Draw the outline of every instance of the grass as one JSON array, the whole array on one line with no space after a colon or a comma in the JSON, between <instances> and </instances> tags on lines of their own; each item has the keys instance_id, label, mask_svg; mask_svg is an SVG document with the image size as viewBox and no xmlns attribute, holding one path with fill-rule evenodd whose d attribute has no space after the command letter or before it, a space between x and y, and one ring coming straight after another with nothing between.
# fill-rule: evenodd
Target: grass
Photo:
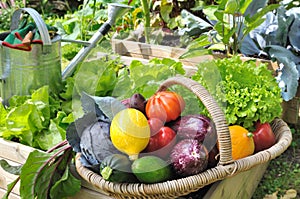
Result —
<instances>
[{"instance_id":1,"label":"grass","mask_svg":"<svg viewBox=\"0 0 300 199\"><path fill-rule=\"evenodd\" d=\"M257 199L270 198L274 199L279 198L300 198L300 129L296 129L292 127L291 128L293 136L293 140L291 145L285 152L275 159L271 161L253 196L253 199ZM294 196L296 191L298 196ZM292 192L292 195L287 194Z\"/></svg>"}]
</instances>

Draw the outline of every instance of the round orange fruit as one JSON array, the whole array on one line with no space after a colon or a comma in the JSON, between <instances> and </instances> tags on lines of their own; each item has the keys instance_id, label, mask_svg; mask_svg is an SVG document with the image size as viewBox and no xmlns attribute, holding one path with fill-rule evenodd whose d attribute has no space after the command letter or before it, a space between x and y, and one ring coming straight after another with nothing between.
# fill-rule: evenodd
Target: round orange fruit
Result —
<instances>
[{"instance_id":1,"label":"round orange fruit","mask_svg":"<svg viewBox=\"0 0 300 199\"><path fill-rule=\"evenodd\" d=\"M232 154L232 158L235 160L243 158L253 154L254 152L255 147L254 143L253 134L243 127L238 125L232 125L234 126L229 126L229 129L231 138Z\"/></svg>"}]
</instances>

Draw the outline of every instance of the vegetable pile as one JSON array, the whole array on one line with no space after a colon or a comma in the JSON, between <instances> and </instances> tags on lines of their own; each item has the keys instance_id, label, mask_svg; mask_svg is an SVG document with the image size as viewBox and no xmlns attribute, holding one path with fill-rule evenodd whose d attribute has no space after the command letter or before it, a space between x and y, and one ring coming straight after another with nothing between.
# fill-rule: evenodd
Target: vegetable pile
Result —
<instances>
[{"instance_id":1,"label":"vegetable pile","mask_svg":"<svg viewBox=\"0 0 300 199\"><path fill-rule=\"evenodd\" d=\"M100 97L83 94L82 100L89 101L93 106L82 107L85 113L83 117L76 120L67 130L67 138L76 153L81 153L81 161L83 165L90 168L95 172L99 174L106 180L113 182L127 182L156 183L197 174L209 168L215 167L218 162L218 149L217 134L215 126L213 122L208 116L201 114L191 114L183 115L186 103L183 97L175 91L168 90L156 92L147 99L139 93L135 93L130 97L121 101L111 97ZM232 156L234 160L246 157L260 151L268 148L275 144L276 140L269 123L261 124L258 120L253 127L256 131L252 132L237 124L229 126L229 131L231 135L232 149ZM109 128L103 124L104 120L110 124ZM98 128L91 128L90 122L94 126L98 126Z\"/></svg>"},{"instance_id":2,"label":"vegetable pile","mask_svg":"<svg viewBox=\"0 0 300 199\"><path fill-rule=\"evenodd\" d=\"M100 97L84 94L82 98L85 101L88 97L95 106L83 107L85 114L70 125L67 131L67 139L75 151L82 154L81 161L83 165L90 168L99 174L105 179L114 182L134 182L151 183L159 182L177 178L196 174L206 169L209 164L209 150L215 146L216 142L216 132L214 124L208 117L198 114L181 116L185 106L185 101L181 95L173 91L161 91L155 93L147 99L140 94L133 94L130 98L120 101L111 97ZM99 118L105 118L110 124L110 128L103 124L103 119ZM100 128L91 128L91 126L97 126ZM134 176L128 177L130 172ZM130 161L130 167L127 166Z\"/></svg>"}]
</instances>

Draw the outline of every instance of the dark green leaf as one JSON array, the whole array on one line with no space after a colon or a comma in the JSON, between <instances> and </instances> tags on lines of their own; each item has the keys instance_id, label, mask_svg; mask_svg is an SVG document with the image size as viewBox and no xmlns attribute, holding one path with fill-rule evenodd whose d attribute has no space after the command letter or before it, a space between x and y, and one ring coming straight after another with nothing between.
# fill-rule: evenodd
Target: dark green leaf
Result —
<instances>
[{"instance_id":1,"label":"dark green leaf","mask_svg":"<svg viewBox=\"0 0 300 199\"><path fill-rule=\"evenodd\" d=\"M63 175L61 179L56 182L55 183L52 187L50 191L50 197L54 199L58 198L62 198L75 195L81 188L81 181L73 176L68 166L67 166Z\"/></svg>"},{"instance_id":2,"label":"dark green leaf","mask_svg":"<svg viewBox=\"0 0 300 199\"><path fill-rule=\"evenodd\" d=\"M230 30L228 33L224 34L223 39L222 40L224 44L228 44L230 41L230 37L231 39L236 32L236 28L233 28L231 29Z\"/></svg>"},{"instance_id":3,"label":"dark green leaf","mask_svg":"<svg viewBox=\"0 0 300 199\"><path fill-rule=\"evenodd\" d=\"M0 165L6 172L16 175L20 175L20 171L22 166L13 166L9 164L6 160L2 159L0 161Z\"/></svg>"},{"instance_id":4,"label":"dark green leaf","mask_svg":"<svg viewBox=\"0 0 300 199\"><path fill-rule=\"evenodd\" d=\"M187 48L190 50L191 49L196 49L202 47L202 48L211 44L211 41L210 43L208 35L202 34L204 35L202 35L196 39L191 42L188 46Z\"/></svg>"},{"instance_id":5,"label":"dark green leaf","mask_svg":"<svg viewBox=\"0 0 300 199\"><path fill-rule=\"evenodd\" d=\"M224 20L224 12L223 12L219 10L217 10L217 12L216 10L214 14L215 16L218 21L218 22L222 23L226 23Z\"/></svg>"},{"instance_id":6,"label":"dark green leaf","mask_svg":"<svg viewBox=\"0 0 300 199\"><path fill-rule=\"evenodd\" d=\"M20 179L21 180L20 187L20 195L26 199L45 198L49 198L51 188L55 182L61 179L61 173L64 173L70 160L71 160L72 150L69 146L63 146L63 148L58 149L51 153L47 153L36 150L30 153L26 161L21 170ZM72 185L67 183L63 186ZM69 189L73 189L70 186Z\"/></svg>"},{"instance_id":7,"label":"dark green leaf","mask_svg":"<svg viewBox=\"0 0 300 199\"><path fill-rule=\"evenodd\" d=\"M260 19L265 16L268 12L275 10L279 7L279 4L272 4L262 8L251 17L247 16L245 16L245 22L250 23L248 24L255 23L256 20Z\"/></svg>"},{"instance_id":8,"label":"dark green leaf","mask_svg":"<svg viewBox=\"0 0 300 199\"><path fill-rule=\"evenodd\" d=\"M254 21L249 24L247 24L247 25L243 32L244 35L248 35L249 33L260 25L265 21L265 18L261 18L259 19L258 19Z\"/></svg>"},{"instance_id":9,"label":"dark green leaf","mask_svg":"<svg viewBox=\"0 0 300 199\"><path fill-rule=\"evenodd\" d=\"M51 157L51 154L46 153L35 150L35 151L31 152L21 170L21 174L20 177L21 181L20 186L20 194L21 194L23 198L30 199L35 199L37 195L41 196L37 198L47 198L48 196L48 191L47 189L51 181L50 175L53 173L54 169L54 164L49 164L51 165L47 167L49 158ZM44 180L42 180L42 183L38 181L39 178L41 174L44 174ZM36 189L37 185L40 189ZM48 168L47 170L44 168Z\"/></svg>"}]
</instances>

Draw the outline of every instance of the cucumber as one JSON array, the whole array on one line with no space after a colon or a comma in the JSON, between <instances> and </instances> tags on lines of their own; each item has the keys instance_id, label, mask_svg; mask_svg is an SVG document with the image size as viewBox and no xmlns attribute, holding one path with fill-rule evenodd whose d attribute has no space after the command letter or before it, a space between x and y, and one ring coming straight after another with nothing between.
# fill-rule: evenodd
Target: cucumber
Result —
<instances>
[{"instance_id":1,"label":"cucumber","mask_svg":"<svg viewBox=\"0 0 300 199\"><path fill-rule=\"evenodd\" d=\"M155 183L159 182L166 181L171 178L172 174L170 166L162 159L156 156L145 156L135 160L132 164L131 167L133 173L141 183Z\"/></svg>"}]
</instances>

